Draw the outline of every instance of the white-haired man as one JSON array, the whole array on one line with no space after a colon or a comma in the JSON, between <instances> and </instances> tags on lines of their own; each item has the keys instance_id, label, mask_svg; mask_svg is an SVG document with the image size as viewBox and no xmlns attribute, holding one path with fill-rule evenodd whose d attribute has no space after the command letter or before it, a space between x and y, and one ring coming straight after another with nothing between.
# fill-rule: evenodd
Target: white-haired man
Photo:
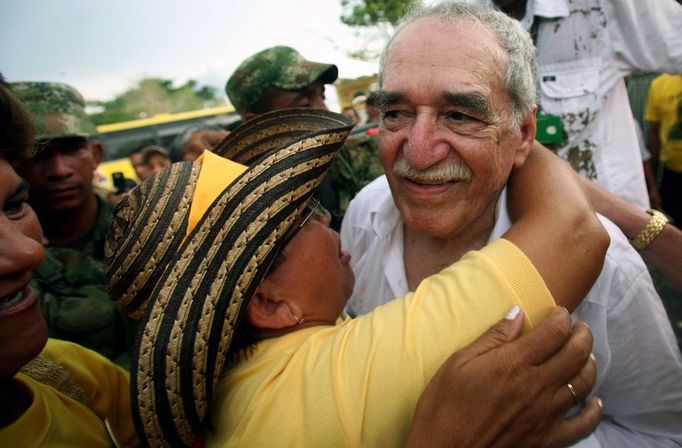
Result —
<instances>
[{"instance_id":1,"label":"white-haired man","mask_svg":"<svg viewBox=\"0 0 682 448\"><path fill-rule=\"evenodd\" d=\"M496 11L474 5L452 2L431 6L408 15L388 45L382 59L378 102L382 115L379 146L386 176L371 183L351 202L342 227L343 244L351 253L356 283L349 307L362 314L413 289L422 279L502 234L510 223L506 210L506 184L512 170L522 165L532 148L535 134L535 52L530 38L517 22ZM589 446L669 446L682 443L682 362L669 322L643 262L614 224L604 220L612 241L601 277L573 316L588 323L595 335L594 352L600 370L594 393L604 400L604 420L585 444ZM566 260L579 270L581 260Z\"/></svg>"}]
</instances>

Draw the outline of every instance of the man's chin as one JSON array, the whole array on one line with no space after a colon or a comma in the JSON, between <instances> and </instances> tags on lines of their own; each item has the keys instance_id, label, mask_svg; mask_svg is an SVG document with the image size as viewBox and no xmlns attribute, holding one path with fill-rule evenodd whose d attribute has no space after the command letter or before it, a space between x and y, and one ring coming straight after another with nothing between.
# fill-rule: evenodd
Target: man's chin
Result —
<instances>
[{"instance_id":1,"label":"man's chin","mask_svg":"<svg viewBox=\"0 0 682 448\"><path fill-rule=\"evenodd\" d=\"M33 207L39 215L48 214L56 214L70 212L78 209L83 205L83 200L79 198L80 199L74 199L63 201L51 203L46 203L33 205Z\"/></svg>"}]
</instances>

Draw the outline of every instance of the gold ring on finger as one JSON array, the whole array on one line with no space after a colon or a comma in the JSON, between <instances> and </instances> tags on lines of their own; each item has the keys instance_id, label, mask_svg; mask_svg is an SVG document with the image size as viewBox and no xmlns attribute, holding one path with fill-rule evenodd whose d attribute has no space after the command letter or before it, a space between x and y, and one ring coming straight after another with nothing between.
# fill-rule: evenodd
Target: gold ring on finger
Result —
<instances>
[{"instance_id":1,"label":"gold ring on finger","mask_svg":"<svg viewBox=\"0 0 682 448\"><path fill-rule=\"evenodd\" d=\"M573 385L570 382L565 384L569 391L576 406L580 404L580 400L579 400L575 389Z\"/></svg>"}]
</instances>

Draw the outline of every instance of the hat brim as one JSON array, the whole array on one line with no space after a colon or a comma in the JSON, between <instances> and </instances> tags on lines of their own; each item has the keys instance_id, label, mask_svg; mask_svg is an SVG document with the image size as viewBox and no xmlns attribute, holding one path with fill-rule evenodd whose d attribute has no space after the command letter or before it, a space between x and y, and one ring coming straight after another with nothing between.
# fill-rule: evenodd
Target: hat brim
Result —
<instances>
[{"instance_id":1,"label":"hat brim","mask_svg":"<svg viewBox=\"0 0 682 448\"><path fill-rule=\"evenodd\" d=\"M338 68L336 65L305 61L305 64L307 76L301 75L297 77L295 83L288 79L286 81L282 81L275 79L270 86L286 90L294 90L301 89L311 84L319 79L324 84L331 84L335 82L338 77Z\"/></svg>"},{"instance_id":2,"label":"hat brim","mask_svg":"<svg viewBox=\"0 0 682 448\"><path fill-rule=\"evenodd\" d=\"M338 114L325 112L310 108L293 108L280 110L273 114L264 114L257 119L246 122L223 139L212 151L216 154L245 165L250 165L265 154L306 134L328 128L331 129L345 126L348 118Z\"/></svg>"},{"instance_id":3,"label":"hat brim","mask_svg":"<svg viewBox=\"0 0 682 448\"><path fill-rule=\"evenodd\" d=\"M177 236L168 242L178 250L156 255L161 259L148 258L150 263L166 259L167 263L154 288L139 330L131 379L134 415L138 431L150 446L190 446L207 413L213 389L222 370L235 329L270 263L279 249L278 244L304 211L306 203L319 184L353 125L348 118L330 112L305 109L277 111L250 122L249 132L236 131L246 140L252 137L268 146L274 141L282 143L262 153L257 160L219 195L184 242L178 243ZM158 198L166 191L174 191L175 197L169 201L183 210L189 208L185 202L198 166L187 162L167 170L166 184L175 178L174 184L152 189ZM291 133L291 129L311 128L312 116L320 116L317 128L305 133ZM143 215L130 211L124 213L118 212L117 219L141 219ZM175 223L176 230L186 224L185 216L180 216ZM151 211L148 216L173 216L161 210ZM140 228L139 222L129 228ZM160 179L151 184L162 184Z\"/></svg>"}]
</instances>

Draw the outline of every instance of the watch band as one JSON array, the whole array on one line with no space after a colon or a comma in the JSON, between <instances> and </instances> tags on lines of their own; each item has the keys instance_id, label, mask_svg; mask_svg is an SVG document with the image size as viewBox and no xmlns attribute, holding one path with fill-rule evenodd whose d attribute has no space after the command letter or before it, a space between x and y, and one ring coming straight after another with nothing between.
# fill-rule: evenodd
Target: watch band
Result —
<instances>
[{"instance_id":1,"label":"watch band","mask_svg":"<svg viewBox=\"0 0 682 448\"><path fill-rule=\"evenodd\" d=\"M666 215L657 210L650 209L646 211L652 217L644 228L634 239L630 240L631 245L637 250L641 251L648 247L651 243L658 235L669 221Z\"/></svg>"}]
</instances>

